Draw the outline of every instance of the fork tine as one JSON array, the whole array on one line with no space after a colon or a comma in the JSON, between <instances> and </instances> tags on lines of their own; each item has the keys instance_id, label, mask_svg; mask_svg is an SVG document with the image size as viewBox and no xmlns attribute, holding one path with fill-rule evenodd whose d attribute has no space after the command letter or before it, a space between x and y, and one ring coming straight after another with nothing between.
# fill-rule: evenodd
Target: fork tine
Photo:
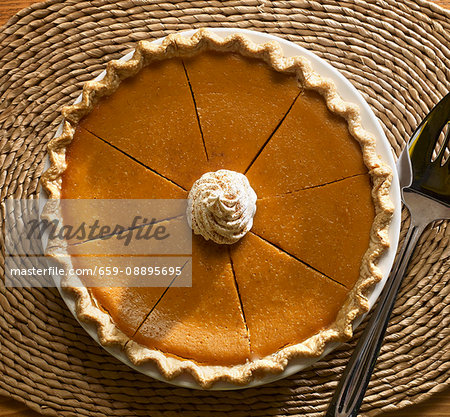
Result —
<instances>
[{"instance_id":1,"label":"fork tine","mask_svg":"<svg viewBox=\"0 0 450 417\"><path fill-rule=\"evenodd\" d=\"M409 143L409 154L414 167L414 171L423 172L425 168L431 161L432 154L440 133L445 125L449 121L450 113L450 93L448 93L431 111L415 131Z\"/></svg>"},{"instance_id":2,"label":"fork tine","mask_svg":"<svg viewBox=\"0 0 450 417\"><path fill-rule=\"evenodd\" d=\"M443 159L445 151L448 145L450 137L450 122L447 122L443 129L447 126L447 131L446 131L444 140L442 145L436 157L436 161L440 162L442 156Z\"/></svg>"}]
</instances>

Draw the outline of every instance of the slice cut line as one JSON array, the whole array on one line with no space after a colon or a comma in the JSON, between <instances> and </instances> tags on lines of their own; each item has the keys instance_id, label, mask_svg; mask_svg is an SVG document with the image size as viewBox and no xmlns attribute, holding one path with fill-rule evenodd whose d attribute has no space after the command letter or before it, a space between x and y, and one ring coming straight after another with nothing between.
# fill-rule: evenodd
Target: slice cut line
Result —
<instances>
[{"instance_id":1,"label":"slice cut line","mask_svg":"<svg viewBox=\"0 0 450 417\"><path fill-rule=\"evenodd\" d=\"M249 340L250 348L251 348L250 338L248 325L246 320L244 307L242 301L239 289L239 286L237 281L232 258L231 253L231 247L228 247L228 254L230 261L231 268L233 276L235 286L236 290L238 296L243 319L246 329Z\"/></svg>"},{"instance_id":2,"label":"slice cut line","mask_svg":"<svg viewBox=\"0 0 450 417\"><path fill-rule=\"evenodd\" d=\"M231 248L231 254L242 301L246 315L246 322L249 328L251 352L254 358L260 358L271 354L288 345L300 343L331 325L335 320L348 295L347 289L275 248L254 234L249 234Z\"/></svg>"},{"instance_id":3,"label":"slice cut line","mask_svg":"<svg viewBox=\"0 0 450 417\"><path fill-rule=\"evenodd\" d=\"M101 99L81 121L80 125L165 177L169 178L187 190L205 168L206 159L191 94L181 60L176 58L153 62L150 66L143 68L135 75L122 81L117 90L109 96Z\"/></svg>"},{"instance_id":4,"label":"slice cut line","mask_svg":"<svg viewBox=\"0 0 450 417\"><path fill-rule=\"evenodd\" d=\"M260 59L245 57L236 53L225 53L209 51L183 60L195 99L198 114L209 159L210 171L222 168L244 172L285 115L300 91L298 82L293 74L284 74L276 71Z\"/></svg>"},{"instance_id":5,"label":"slice cut line","mask_svg":"<svg viewBox=\"0 0 450 417\"><path fill-rule=\"evenodd\" d=\"M84 129L90 133L95 137L119 152L123 153L122 154L141 166L159 176L184 191L188 191L185 189L180 185L176 183L176 182L160 173L151 168L140 161L119 148L109 142L86 129L80 127L80 129Z\"/></svg>"},{"instance_id":6,"label":"slice cut line","mask_svg":"<svg viewBox=\"0 0 450 417\"><path fill-rule=\"evenodd\" d=\"M360 144L349 133L346 120L330 111L327 107L324 98L317 92L310 90L304 90L297 100L279 128L246 174L252 186L259 197L269 197L315 186L358 174L363 174L368 172L363 160Z\"/></svg>"},{"instance_id":7,"label":"slice cut line","mask_svg":"<svg viewBox=\"0 0 450 417\"><path fill-rule=\"evenodd\" d=\"M271 196L265 197L260 198L260 200L264 200L270 198L268 199L275 197L281 197L286 195L293 194L306 190L312 189L319 188L336 183L352 178L367 175L367 173L360 173L352 175L346 177L335 180L321 184L311 186L290 191L287 192L283 194L279 194Z\"/></svg>"},{"instance_id":8,"label":"slice cut line","mask_svg":"<svg viewBox=\"0 0 450 417\"><path fill-rule=\"evenodd\" d=\"M130 286L116 287L106 287L96 286L87 288L92 298L100 309L107 312L116 326L120 330L127 336L131 338L150 310L160 297L164 291L165 287L134 287ZM90 257L72 257L72 264L74 269L93 269L99 265L98 260ZM115 259L113 264L120 266L119 260ZM83 282L83 276L79 277Z\"/></svg>"},{"instance_id":9,"label":"slice cut line","mask_svg":"<svg viewBox=\"0 0 450 417\"><path fill-rule=\"evenodd\" d=\"M200 132L207 161L209 160L208 152L207 150L203 132L198 112L198 108L196 102L195 96L192 87L186 67L184 63L184 61L182 61L183 67L189 87L191 93L192 99L194 106L198 124Z\"/></svg>"},{"instance_id":10,"label":"slice cut line","mask_svg":"<svg viewBox=\"0 0 450 417\"><path fill-rule=\"evenodd\" d=\"M121 151L110 145L105 141L83 128L78 127L75 132L71 143L66 152L67 167L62 176L61 199L112 199L123 198L130 199L187 198L187 193L168 180L134 161ZM86 184L85 178L89 178L89 187Z\"/></svg>"},{"instance_id":11,"label":"slice cut line","mask_svg":"<svg viewBox=\"0 0 450 417\"><path fill-rule=\"evenodd\" d=\"M133 340L151 349L156 349L181 358L194 360L198 363L206 363L216 365L230 365L244 363L249 359L250 351L248 336L241 309L227 250L220 246L206 241L201 237L193 236L192 288L170 287L136 333Z\"/></svg>"},{"instance_id":12,"label":"slice cut line","mask_svg":"<svg viewBox=\"0 0 450 417\"><path fill-rule=\"evenodd\" d=\"M175 276L164 290L158 299L154 304L150 310L146 315L134 332L133 337L134 337L137 332L141 327L144 323L145 321L155 308L162 299L167 292L172 286L179 277L180 276ZM180 275L184 272L186 267L189 262L192 262L192 260L189 260L183 265L182 270Z\"/></svg>"},{"instance_id":13,"label":"slice cut line","mask_svg":"<svg viewBox=\"0 0 450 417\"><path fill-rule=\"evenodd\" d=\"M185 209L186 192L169 181L133 161L121 152L110 146L83 128L77 128L66 154L68 166L62 176L61 209L64 225L71 225L75 227L84 221L90 226L94 220L100 221L102 225L109 225L122 224L126 227L131 221L130 213L121 213L120 208L114 205L116 201L140 199L150 200L173 199L174 203L155 202L149 209L150 214L156 215L155 220L161 221L182 215ZM142 212L142 205L137 204ZM89 178L88 184L85 178Z\"/></svg>"},{"instance_id":14,"label":"slice cut line","mask_svg":"<svg viewBox=\"0 0 450 417\"><path fill-rule=\"evenodd\" d=\"M301 92L299 92L297 96L294 99L294 100L289 108L277 125L273 131L258 151L254 158L251 161L247 168L245 169L244 174L246 174L250 169L260 155L273 137L280 127L290 112L295 103L299 96L300 96Z\"/></svg>"},{"instance_id":15,"label":"slice cut line","mask_svg":"<svg viewBox=\"0 0 450 417\"><path fill-rule=\"evenodd\" d=\"M126 272L126 267L137 268L147 268L152 265L151 259L156 257L150 255L146 256L126 255L108 254L109 244L103 245L103 255L99 256L91 255L96 251L89 247L93 241L75 246L71 246L68 250L74 270L93 271L95 275L79 276L80 280L85 284L97 306L108 313L116 327L131 339L166 292L180 276L159 278L150 276L145 278L152 282L152 286L143 286L142 277L133 272L131 273ZM182 265L182 273L185 265L189 262L189 254L181 255L175 254L171 256L160 256L158 261L162 266L161 261L170 266L175 266L175 263ZM109 277L108 267L111 272L116 267L120 275L117 279ZM103 285L105 282L121 283L120 286ZM99 283L94 287L92 282ZM101 244L102 240L98 240L97 244Z\"/></svg>"},{"instance_id":16,"label":"slice cut line","mask_svg":"<svg viewBox=\"0 0 450 417\"><path fill-rule=\"evenodd\" d=\"M374 206L371 195L371 183L368 175L360 175L320 187L308 189L276 197L272 197L259 200L252 230L256 234L298 258L315 269L337 281L348 288L352 288L360 276L360 269L363 257L369 245L369 237L375 214Z\"/></svg>"},{"instance_id":17,"label":"slice cut line","mask_svg":"<svg viewBox=\"0 0 450 417\"><path fill-rule=\"evenodd\" d=\"M298 258L294 255L284 250L280 247L273 243L268 240L265 239L256 233L252 231L250 233L262 240L277 250L283 253L294 260L301 263L306 267L310 269L315 271L321 275L325 277L336 284L348 289L345 285L335 280L329 276L316 269L312 266L302 260Z\"/></svg>"}]
</instances>

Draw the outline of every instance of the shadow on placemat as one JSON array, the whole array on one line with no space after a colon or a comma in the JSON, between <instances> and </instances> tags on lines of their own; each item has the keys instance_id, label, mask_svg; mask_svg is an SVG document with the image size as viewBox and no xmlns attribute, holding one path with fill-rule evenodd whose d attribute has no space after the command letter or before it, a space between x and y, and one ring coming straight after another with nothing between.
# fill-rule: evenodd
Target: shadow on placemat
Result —
<instances>
[{"instance_id":1,"label":"shadow on placemat","mask_svg":"<svg viewBox=\"0 0 450 417\"><path fill-rule=\"evenodd\" d=\"M0 99L1 197L29 198L35 196L45 160L46 146L61 120L58 109L76 99L83 83L97 75L109 60L121 57L137 40L158 38L174 31L210 26L237 27L258 30L279 35L313 51L339 69L363 95L377 115L396 154L424 115L450 88L449 59L450 13L423 1L387 0L380 4L374 0L269 2L264 0L224 1L205 1L148 3L144 1L62 1L52 0L19 12L0 30ZM213 412L235 416L322 416L356 341L348 343L306 371L263 387L232 392L206 392L177 388L148 378L130 369L109 355L86 334L71 315L55 289L15 289L2 286L0 293L0 393L24 402L33 409L51 415L65 416L138 415L166 416L177 415L208 416ZM427 230L422 238L403 286L363 408L364 416L371 416L420 401L449 384L450 363L445 355L450 346L448 301L449 261L449 228L447 222L440 222Z\"/></svg>"}]
</instances>

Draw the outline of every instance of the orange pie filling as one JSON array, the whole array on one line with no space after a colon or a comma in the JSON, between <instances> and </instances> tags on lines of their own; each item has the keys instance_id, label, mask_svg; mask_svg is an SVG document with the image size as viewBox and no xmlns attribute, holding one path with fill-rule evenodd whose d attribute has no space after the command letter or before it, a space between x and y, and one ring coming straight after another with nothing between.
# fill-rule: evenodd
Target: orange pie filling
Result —
<instances>
[{"instance_id":1,"label":"orange pie filling","mask_svg":"<svg viewBox=\"0 0 450 417\"><path fill-rule=\"evenodd\" d=\"M275 354L285 347L301 343L333 325L359 278L362 260L368 248L376 211L372 195L372 184L360 145L350 132L346 120L329 110L322 94L302 86L294 73L281 73L261 59L244 56L238 53L208 51L190 57L172 58L152 63L121 83L112 95L100 99L78 125L66 153L66 168L62 176L61 199L186 199L195 181L208 172L227 170L242 174L255 192L256 212L251 212L252 224L236 240L216 243L194 228L191 262L192 287L169 286L153 288L101 287L89 289L91 297L129 339L146 348L203 365L233 366ZM74 256L108 243L86 242L69 250ZM180 213L173 210L161 221L174 222ZM78 214L67 210L63 215L68 220ZM89 259L74 257L79 264L89 264ZM236 211L246 205L238 202Z\"/></svg>"}]
</instances>

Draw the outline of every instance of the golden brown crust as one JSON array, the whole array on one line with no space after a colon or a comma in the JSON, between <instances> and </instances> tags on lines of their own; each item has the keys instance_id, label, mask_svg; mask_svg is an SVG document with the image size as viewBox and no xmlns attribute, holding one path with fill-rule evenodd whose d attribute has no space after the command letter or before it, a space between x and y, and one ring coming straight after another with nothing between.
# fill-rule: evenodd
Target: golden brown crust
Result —
<instances>
[{"instance_id":1,"label":"golden brown crust","mask_svg":"<svg viewBox=\"0 0 450 417\"><path fill-rule=\"evenodd\" d=\"M364 161L372 178L373 188L372 193L376 214L371 233L370 245L362 261L361 274L333 325L301 343L286 347L267 357L231 367L199 365L192 361L173 357L158 351L149 349L131 340L115 327L109 316L97 306L86 288L73 285L74 276L63 281L63 286L71 293L76 302L78 318L95 323L102 344L122 346L133 363L137 365L150 361L156 364L164 377L171 379L184 372L192 374L200 385L205 388L220 380L240 384L248 383L256 372L282 372L292 357L318 357L330 342L341 342L349 339L353 334L352 325L355 319L368 310L368 296L374 284L382 278L381 272L376 265L381 255L389 245L388 230L393 208L389 195L392 173L390 168L380 160L375 150L375 138L363 129L358 107L342 100L337 93L334 83L314 72L308 60L302 57L285 58L279 45L275 41L257 45L245 36L237 34L223 38L206 30L200 30L188 38L178 34L170 35L159 45L144 41L139 42L132 59L126 62L114 60L108 64L105 78L100 81L87 82L84 86L81 103L63 108L64 122L62 135L52 140L48 147L51 166L43 175L41 182L51 199L59 199L61 191L61 176L66 168L65 149L73 138L74 128L81 118L88 113L99 98L115 91L122 80L135 74L143 67L154 61L174 57L191 56L205 50L215 50L237 52L243 55L262 59L277 71L295 74L303 87L315 90L322 94L330 111L346 118L351 135L361 144ZM49 253L50 257L65 253L64 245L57 243ZM57 208L47 212L57 216ZM69 261L65 260L65 268L70 268Z\"/></svg>"}]
</instances>

